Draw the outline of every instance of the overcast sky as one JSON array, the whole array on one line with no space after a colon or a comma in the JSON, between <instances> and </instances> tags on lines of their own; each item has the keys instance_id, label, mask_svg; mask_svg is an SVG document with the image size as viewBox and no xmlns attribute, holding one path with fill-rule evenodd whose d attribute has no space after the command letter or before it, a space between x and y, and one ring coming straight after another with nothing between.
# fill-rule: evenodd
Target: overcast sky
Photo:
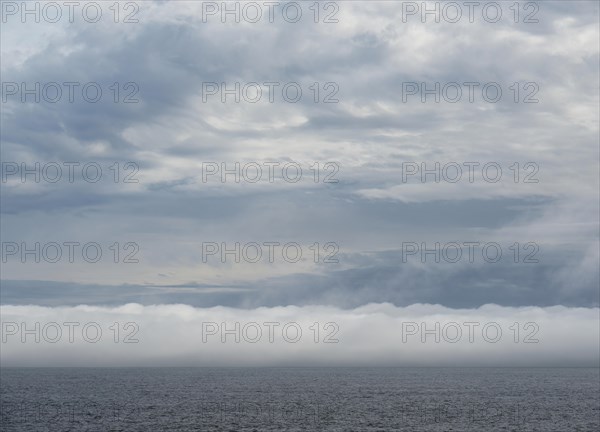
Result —
<instances>
[{"instance_id":1,"label":"overcast sky","mask_svg":"<svg viewBox=\"0 0 600 432\"><path fill-rule=\"evenodd\" d=\"M103 19L91 24L77 10L70 24L65 11L58 23L26 21L5 11L1 25L2 129L1 232L3 247L1 304L8 305L118 307L128 303L189 305L199 309L220 306L243 309L323 306L353 314L364 305L386 303L396 308L425 303L468 313L488 303L510 308L563 306L577 315L575 327L585 332L589 312L597 314L599 305L599 4L594 1L541 1L527 10L521 2L517 23L510 2L501 2L502 18L494 23L477 8L470 23L467 6L457 23L409 14L405 3L389 1L341 1L321 6L317 24L310 2L301 2L302 18L294 23L284 20L282 5L276 6L270 23L266 6L259 22L221 22L221 15L200 2L138 1L135 9L120 10L119 21L130 15L139 22L115 22L108 2L102 2ZM10 82L34 88L35 84L78 82L71 104L65 85L59 102L22 100ZM236 84L279 82L256 103L210 93L210 83L225 83L231 90ZM208 243L232 247L255 242L262 246L263 258L255 262L202 256ZM264 167L258 182L221 180L220 174L202 176L221 164ZM36 162L62 165L62 178L57 182L21 180L21 163L32 169ZM36 244L63 244L62 257L57 263L20 259L21 249ZM424 245L460 244L463 257L455 262L406 251ZM65 242L98 243L103 251L99 262L87 263L78 248L71 264ZM272 264L266 257L268 242L298 243L304 256L297 262L283 259L277 247ZM460 181L446 181L456 173L450 168L439 182L408 170L437 164L463 168ZM459 83L464 94L455 103L453 87L439 100L406 86L423 83L431 90L436 84ZM94 104L82 99L81 88L92 81L104 90L101 100ZM82 178L81 167L87 163L102 167L102 178L94 184ZM500 246L503 255L496 263L485 260L480 247L491 242ZM289 82L302 88L302 97L296 104L285 100L281 89ZM485 101L481 89L490 82L503 90L498 102ZM292 183L280 167L292 163L302 166L302 179ZM65 162L79 162L71 184ZM499 165L503 175L496 183L489 180ZM468 242L475 242L473 263L468 260ZM278 163L271 182L266 163ZM119 263L114 263L114 242L119 242ZM472 103L465 83L475 83ZM113 102L115 81L119 85L118 103ZM477 163L470 182L467 164ZM114 183L115 162L119 164L119 181ZM319 163L319 181L314 181L315 163ZM137 263L123 263L130 252ZM128 94L138 103L123 103ZM315 263L315 242L320 253Z\"/></svg>"}]
</instances>

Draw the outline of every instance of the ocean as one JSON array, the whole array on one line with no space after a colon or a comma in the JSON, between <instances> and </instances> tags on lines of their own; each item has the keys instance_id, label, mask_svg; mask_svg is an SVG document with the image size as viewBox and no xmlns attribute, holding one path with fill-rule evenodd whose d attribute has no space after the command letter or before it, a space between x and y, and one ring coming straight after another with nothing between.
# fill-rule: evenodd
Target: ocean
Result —
<instances>
[{"instance_id":1,"label":"ocean","mask_svg":"<svg viewBox=\"0 0 600 432\"><path fill-rule=\"evenodd\" d=\"M1 431L144 431L434 431L600 431L600 373L594 368L262 368L1 368L0 373Z\"/></svg>"}]
</instances>

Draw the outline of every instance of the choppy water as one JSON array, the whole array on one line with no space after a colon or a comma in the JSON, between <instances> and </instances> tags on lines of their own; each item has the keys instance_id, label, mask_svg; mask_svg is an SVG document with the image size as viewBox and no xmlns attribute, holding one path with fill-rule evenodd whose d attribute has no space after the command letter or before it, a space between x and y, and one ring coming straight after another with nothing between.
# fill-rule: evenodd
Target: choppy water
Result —
<instances>
[{"instance_id":1,"label":"choppy water","mask_svg":"<svg viewBox=\"0 0 600 432\"><path fill-rule=\"evenodd\" d=\"M598 369L523 369L345 368L209 369L205 368L41 369L5 368L0 370L2 413L0 430L5 431L290 431L313 430L336 431L598 431L600 426L600 375Z\"/></svg>"}]
</instances>

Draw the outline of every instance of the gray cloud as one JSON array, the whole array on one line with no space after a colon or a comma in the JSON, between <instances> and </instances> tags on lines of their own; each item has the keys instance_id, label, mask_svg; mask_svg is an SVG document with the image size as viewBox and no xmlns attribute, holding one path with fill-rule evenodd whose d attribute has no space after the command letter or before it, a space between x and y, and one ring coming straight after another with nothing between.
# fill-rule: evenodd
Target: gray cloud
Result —
<instances>
[{"instance_id":1,"label":"gray cloud","mask_svg":"<svg viewBox=\"0 0 600 432\"><path fill-rule=\"evenodd\" d=\"M340 2L340 24L289 23L230 25L200 22L198 5L181 2L143 2L139 24L117 26L109 24L40 25L35 31L17 21L2 26L2 38L23 44L3 44L2 78L4 82L97 81L106 89L113 83L137 82L139 104L112 103L110 92L100 103L23 103L12 100L2 105L2 162L96 161L105 167L106 181L88 185L79 177L74 184L1 183L2 241L134 241L140 244L140 263L134 266L77 263L63 265L3 263L2 303L54 305L140 303L177 303L246 307L321 304L349 308L372 302L388 302L401 306L422 302L469 308L493 302L507 306L598 305L598 71L597 2L546 2L540 7L539 24L489 23L434 24L402 23L400 7L390 2ZM536 242L541 248L541 263L527 267L513 264L420 266L397 264L402 241L458 241ZM340 265L330 267L303 262L298 265L200 265L202 241L296 241L305 245L334 241L340 245ZM291 161L310 167L315 161L340 163L339 184L314 184L309 176L299 183L201 183L202 162ZM202 104L201 95L203 82L298 81L307 93L300 103L221 104L216 97ZM402 162L496 161L506 169L502 182L402 183ZM421 103L416 95L409 103L402 103L402 82L499 81L506 93L500 103ZM108 165L135 161L140 167L138 184L111 183ZM515 104L508 86L517 81L539 84L539 104ZM338 104L314 104L308 85L332 81L339 85ZM513 183L509 166L530 161L539 164L539 184Z\"/></svg>"}]
</instances>

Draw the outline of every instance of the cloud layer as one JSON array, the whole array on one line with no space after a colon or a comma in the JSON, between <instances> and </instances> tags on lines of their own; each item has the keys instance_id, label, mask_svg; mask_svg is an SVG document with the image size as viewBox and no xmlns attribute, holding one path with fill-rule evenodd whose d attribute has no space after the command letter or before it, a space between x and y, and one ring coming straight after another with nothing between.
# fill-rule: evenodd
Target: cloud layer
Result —
<instances>
[{"instance_id":1,"label":"cloud layer","mask_svg":"<svg viewBox=\"0 0 600 432\"><path fill-rule=\"evenodd\" d=\"M2 303L48 305L185 303L197 306L223 305L242 308L318 304L352 308L369 303L436 303L464 309L494 303L509 306L599 306L598 106L598 2L540 2L535 23L515 22L507 2L502 20L492 24L477 14L474 22L422 22L419 14L405 19L402 2L339 2L338 23L314 23L306 2L303 19L294 24L279 19L251 24L202 19L202 3L145 1L139 3L138 23L89 22L24 23L17 17L2 24L2 82L28 83L97 82L106 92L100 102L21 103L19 96L8 96L2 107L1 162L22 164L80 162L74 182L21 181L19 174L9 176L1 185L2 240L33 248L36 242L102 242L103 260L93 265L83 260L21 263L18 253L2 263ZM499 242L506 258L501 263L402 263L402 242ZM202 242L298 242L306 253L300 262L202 262ZM484 101L478 92L474 102L421 101L420 93L403 100L403 84L408 82L434 84L456 82L499 83L504 95L496 104ZM203 164L299 163L305 175L296 183L288 182L278 170L273 181L203 181ZM278 81L274 104L265 97L257 103L222 101L218 94L203 101L203 83L260 83ZM479 162L473 183L465 173L457 183L411 174L404 182L406 163L426 164L429 169L439 164ZM309 247L334 241L339 247L339 264L313 263ZM538 264L511 263L511 246L518 241L522 259L526 242L538 245ZM314 165L332 162L339 164L338 183L314 182ZM125 83L136 83L138 104L113 103L110 85L120 83L120 99L129 93ZM301 84L305 95L297 104L284 101L278 91L290 81ZM79 168L92 161L104 169L101 182L88 183ZM485 180L480 168L491 161L502 168L502 178L496 183ZM138 245L137 264L123 264L126 242ZM128 161L138 165L137 183L124 183ZM320 103L335 87L325 88L326 83L336 83L338 103ZM111 245L118 241L121 261L115 265ZM536 88L537 103L521 103ZM114 162L119 163L120 181L113 182ZM319 104L309 86L319 82ZM537 182L523 182L530 173ZM521 91L515 100L514 82Z\"/></svg>"},{"instance_id":2,"label":"cloud layer","mask_svg":"<svg viewBox=\"0 0 600 432\"><path fill-rule=\"evenodd\" d=\"M346 366L597 366L599 359L598 308L534 307L510 308L490 304L474 309L451 309L436 305L417 305L401 308L388 304L371 304L348 310L321 306L238 309L224 307L196 308L184 305L153 305L129 304L112 308L84 306L50 308L35 306L2 306L2 345L1 358L3 366Z\"/></svg>"}]
</instances>

